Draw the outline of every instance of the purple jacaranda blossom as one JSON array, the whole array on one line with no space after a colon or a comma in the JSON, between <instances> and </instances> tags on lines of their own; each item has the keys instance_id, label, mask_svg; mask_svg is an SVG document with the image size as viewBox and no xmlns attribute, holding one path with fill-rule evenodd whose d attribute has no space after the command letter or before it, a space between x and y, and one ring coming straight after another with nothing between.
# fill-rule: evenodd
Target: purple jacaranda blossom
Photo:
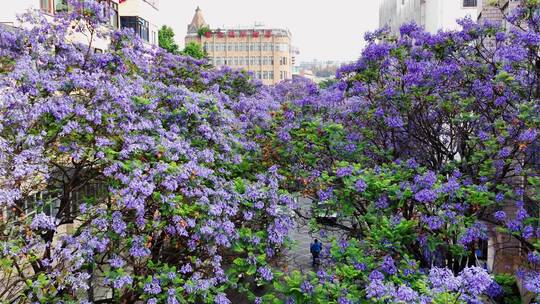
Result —
<instances>
[{"instance_id":1,"label":"purple jacaranda blossom","mask_svg":"<svg viewBox=\"0 0 540 304\"><path fill-rule=\"evenodd\" d=\"M524 287L531 292L538 294L540 293L540 272L531 271L527 272L523 275Z\"/></svg>"},{"instance_id":2,"label":"purple jacaranda blossom","mask_svg":"<svg viewBox=\"0 0 540 304\"><path fill-rule=\"evenodd\" d=\"M499 221L504 221L506 218L506 213L503 211L496 211L494 214L495 219L497 219Z\"/></svg>"},{"instance_id":3,"label":"purple jacaranda blossom","mask_svg":"<svg viewBox=\"0 0 540 304\"><path fill-rule=\"evenodd\" d=\"M487 226L483 223L477 222L472 226L466 229L465 233L463 234L459 240L459 243L464 245L468 245L478 240L485 240L488 238L487 233Z\"/></svg>"},{"instance_id":4,"label":"purple jacaranda blossom","mask_svg":"<svg viewBox=\"0 0 540 304\"><path fill-rule=\"evenodd\" d=\"M422 188L430 188L436 183L437 179L435 172L431 171L427 171L425 174L421 175L416 175L414 179L415 184L419 187Z\"/></svg>"},{"instance_id":5,"label":"purple jacaranda blossom","mask_svg":"<svg viewBox=\"0 0 540 304\"><path fill-rule=\"evenodd\" d=\"M366 290L367 291L366 296L368 299L371 298L379 299L385 297L389 297L393 296L395 292L395 288L392 284L383 282L382 280L372 280L367 287Z\"/></svg>"},{"instance_id":6,"label":"purple jacaranda blossom","mask_svg":"<svg viewBox=\"0 0 540 304\"><path fill-rule=\"evenodd\" d=\"M468 267L463 270L460 274L461 282L461 291L469 295L476 296L481 294L491 285L493 281L490 276L485 269L478 267Z\"/></svg>"},{"instance_id":7,"label":"purple jacaranda blossom","mask_svg":"<svg viewBox=\"0 0 540 304\"><path fill-rule=\"evenodd\" d=\"M269 281L271 281L273 278L273 274L270 268L266 266L262 266L264 267L261 267L257 270L258 272L264 280Z\"/></svg>"},{"instance_id":8,"label":"purple jacaranda blossom","mask_svg":"<svg viewBox=\"0 0 540 304\"><path fill-rule=\"evenodd\" d=\"M390 275L392 275L396 273L397 271L397 267L396 269L395 263L392 257L390 256L385 256L383 259L383 261L380 267L381 270Z\"/></svg>"},{"instance_id":9,"label":"purple jacaranda blossom","mask_svg":"<svg viewBox=\"0 0 540 304\"><path fill-rule=\"evenodd\" d=\"M132 277L128 275L124 275L114 279L105 278L105 283L111 285L116 289L121 289L125 287L125 286L129 286L133 283L133 279Z\"/></svg>"},{"instance_id":10,"label":"purple jacaranda blossom","mask_svg":"<svg viewBox=\"0 0 540 304\"><path fill-rule=\"evenodd\" d=\"M429 281L433 287L434 291L439 292L454 291L458 289L461 284L461 280L455 277L453 273L449 269L443 268L434 267L430 269L429 276Z\"/></svg>"},{"instance_id":11,"label":"purple jacaranda blossom","mask_svg":"<svg viewBox=\"0 0 540 304\"><path fill-rule=\"evenodd\" d=\"M168 291L167 304L179 304L179 302L176 296L176 291L173 289L169 289Z\"/></svg>"},{"instance_id":12,"label":"purple jacaranda blossom","mask_svg":"<svg viewBox=\"0 0 540 304\"><path fill-rule=\"evenodd\" d=\"M535 232L534 227L530 226L532 225L528 225L523 228L522 234L521 234L524 239L530 239L534 237Z\"/></svg>"},{"instance_id":13,"label":"purple jacaranda blossom","mask_svg":"<svg viewBox=\"0 0 540 304\"><path fill-rule=\"evenodd\" d=\"M534 129L527 129L520 134L518 140L522 142L532 142L536 139L538 135L538 131Z\"/></svg>"},{"instance_id":14,"label":"purple jacaranda blossom","mask_svg":"<svg viewBox=\"0 0 540 304\"><path fill-rule=\"evenodd\" d=\"M123 236L125 235L125 229L127 228L127 224L123 221L121 212L115 211L112 215L112 226L115 232L120 235Z\"/></svg>"},{"instance_id":15,"label":"purple jacaranda blossom","mask_svg":"<svg viewBox=\"0 0 540 304\"><path fill-rule=\"evenodd\" d=\"M369 278L371 280L382 280L384 279L384 275L379 271L377 270L375 270L370 273Z\"/></svg>"},{"instance_id":16,"label":"purple jacaranda blossom","mask_svg":"<svg viewBox=\"0 0 540 304\"><path fill-rule=\"evenodd\" d=\"M351 175L353 171L353 168L349 166L349 167L338 168L336 171L336 176L339 177L345 177Z\"/></svg>"},{"instance_id":17,"label":"purple jacaranda blossom","mask_svg":"<svg viewBox=\"0 0 540 304\"><path fill-rule=\"evenodd\" d=\"M419 165L414 158L412 158L407 160L407 166L411 169L416 169Z\"/></svg>"},{"instance_id":18,"label":"purple jacaranda blossom","mask_svg":"<svg viewBox=\"0 0 540 304\"><path fill-rule=\"evenodd\" d=\"M120 268L124 266L125 265L125 261L119 257L117 256L110 259L109 260L109 264L114 268Z\"/></svg>"},{"instance_id":19,"label":"purple jacaranda blossom","mask_svg":"<svg viewBox=\"0 0 540 304\"><path fill-rule=\"evenodd\" d=\"M355 187L356 191L360 192L364 192L367 188L367 185L363 179L358 179L355 184Z\"/></svg>"},{"instance_id":20,"label":"purple jacaranda blossom","mask_svg":"<svg viewBox=\"0 0 540 304\"><path fill-rule=\"evenodd\" d=\"M417 303L414 301L416 301L418 297L418 293L411 288L407 286L400 286L397 291L396 294L396 298L400 301L401 301L405 303Z\"/></svg>"},{"instance_id":21,"label":"purple jacaranda blossom","mask_svg":"<svg viewBox=\"0 0 540 304\"><path fill-rule=\"evenodd\" d=\"M445 193L452 193L456 191L460 188L459 182L458 182L457 178L453 177L450 177L447 182L442 185L441 190Z\"/></svg>"},{"instance_id":22,"label":"purple jacaranda blossom","mask_svg":"<svg viewBox=\"0 0 540 304\"><path fill-rule=\"evenodd\" d=\"M160 293L161 293L162 288L161 288L159 280L155 278L153 278L151 282L144 285L144 291L149 294L156 295Z\"/></svg>"},{"instance_id":23,"label":"purple jacaranda blossom","mask_svg":"<svg viewBox=\"0 0 540 304\"><path fill-rule=\"evenodd\" d=\"M389 205L388 197L385 195L381 195L377 200L375 203L375 206L382 209L387 208Z\"/></svg>"},{"instance_id":24,"label":"purple jacaranda blossom","mask_svg":"<svg viewBox=\"0 0 540 304\"><path fill-rule=\"evenodd\" d=\"M504 290L503 289L497 282L493 281L488 287L485 292L489 297L493 299L501 296L504 294Z\"/></svg>"},{"instance_id":25,"label":"purple jacaranda blossom","mask_svg":"<svg viewBox=\"0 0 540 304\"><path fill-rule=\"evenodd\" d=\"M505 147L501 149L498 154L498 157L502 158L506 158L510 156L511 152L511 149L507 147Z\"/></svg>"},{"instance_id":26,"label":"purple jacaranda blossom","mask_svg":"<svg viewBox=\"0 0 540 304\"><path fill-rule=\"evenodd\" d=\"M538 252L529 252L527 256L528 261L533 264L536 265L540 265L540 253Z\"/></svg>"},{"instance_id":27,"label":"purple jacaranda blossom","mask_svg":"<svg viewBox=\"0 0 540 304\"><path fill-rule=\"evenodd\" d=\"M429 229L434 230L440 229L440 228L444 226L445 222L441 217L437 216L422 216L421 219L424 223L426 223Z\"/></svg>"},{"instance_id":28,"label":"purple jacaranda blossom","mask_svg":"<svg viewBox=\"0 0 540 304\"><path fill-rule=\"evenodd\" d=\"M418 192L414 196L416 200L422 203L431 203L437 200L437 194L434 190L424 189L423 189Z\"/></svg>"},{"instance_id":29,"label":"purple jacaranda blossom","mask_svg":"<svg viewBox=\"0 0 540 304\"><path fill-rule=\"evenodd\" d=\"M354 303L353 301L345 297L339 297L338 300L338 304L350 304Z\"/></svg>"},{"instance_id":30,"label":"purple jacaranda blossom","mask_svg":"<svg viewBox=\"0 0 540 304\"><path fill-rule=\"evenodd\" d=\"M304 280L300 286L302 293L308 294L312 294L314 290L314 286L308 281L306 280L305 282Z\"/></svg>"},{"instance_id":31,"label":"purple jacaranda blossom","mask_svg":"<svg viewBox=\"0 0 540 304\"><path fill-rule=\"evenodd\" d=\"M149 255L150 254L150 250L144 246L143 240L142 237L135 237L132 243L130 250L130 255L134 257L145 257Z\"/></svg>"},{"instance_id":32,"label":"purple jacaranda blossom","mask_svg":"<svg viewBox=\"0 0 540 304\"><path fill-rule=\"evenodd\" d=\"M404 123L401 117L397 116L387 116L386 118L385 116L385 121L389 128L398 128L403 127Z\"/></svg>"},{"instance_id":33,"label":"purple jacaranda blossom","mask_svg":"<svg viewBox=\"0 0 540 304\"><path fill-rule=\"evenodd\" d=\"M56 228L56 219L43 213L39 213L34 216L30 225L30 228L34 230L55 230Z\"/></svg>"},{"instance_id":34,"label":"purple jacaranda blossom","mask_svg":"<svg viewBox=\"0 0 540 304\"><path fill-rule=\"evenodd\" d=\"M333 187L331 187L324 190L320 189L317 193L320 201L324 201L329 200L333 197Z\"/></svg>"}]
</instances>

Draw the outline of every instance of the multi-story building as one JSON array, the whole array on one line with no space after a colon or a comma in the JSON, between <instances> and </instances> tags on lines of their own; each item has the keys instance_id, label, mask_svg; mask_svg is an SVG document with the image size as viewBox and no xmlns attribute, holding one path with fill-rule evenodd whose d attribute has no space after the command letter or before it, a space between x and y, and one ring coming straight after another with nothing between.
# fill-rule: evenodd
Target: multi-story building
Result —
<instances>
[{"instance_id":1,"label":"multi-story building","mask_svg":"<svg viewBox=\"0 0 540 304\"><path fill-rule=\"evenodd\" d=\"M145 42L150 45L158 45L159 17L159 0L120 0L119 13L120 11L120 23L122 28L131 28Z\"/></svg>"},{"instance_id":2,"label":"multi-story building","mask_svg":"<svg viewBox=\"0 0 540 304\"><path fill-rule=\"evenodd\" d=\"M382 0L379 9L379 23L380 27L389 26L393 33L398 33L401 25L405 23L414 22L424 27L428 32L435 33L440 29L450 30L460 28L455 20L464 18L468 16L476 20L477 12L477 0Z\"/></svg>"},{"instance_id":3,"label":"multi-story building","mask_svg":"<svg viewBox=\"0 0 540 304\"><path fill-rule=\"evenodd\" d=\"M212 29L205 21L200 8L197 8L192 21L188 26L188 30L185 39L186 44L193 42L200 44L207 53L210 60L216 67L227 66L236 69L244 69L250 71L265 84L269 85L277 83L282 80L292 78L292 69L295 51L291 46L291 32L286 29L266 27L261 25L257 25L250 27L237 27Z\"/></svg>"},{"instance_id":4,"label":"multi-story building","mask_svg":"<svg viewBox=\"0 0 540 304\"><path fill-rule=\"evenodd\" d=\"M17 27L21 25L18 21L17 16L24 13L29 10L40 10L47 15L52 17L55 14L69 10L68 0L17 0L15 1L6 1L0 11L0 23L4 25ZM95 0L104 3L110 17L109 27L118 28L120 23L119 16L119 0ZM108 39L97 38L95 36L92 42L92 46L96 49L101 51L107 49L110 42ZM69 38L75 42L84 44L89 43L87 35L77 34Z\"/></svg>"}]
</instances>

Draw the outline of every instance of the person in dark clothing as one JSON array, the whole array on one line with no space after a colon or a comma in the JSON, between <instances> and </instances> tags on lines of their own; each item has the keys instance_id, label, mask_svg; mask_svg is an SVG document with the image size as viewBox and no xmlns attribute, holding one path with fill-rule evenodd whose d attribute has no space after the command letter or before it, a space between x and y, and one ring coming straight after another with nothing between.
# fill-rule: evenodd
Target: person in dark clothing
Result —
<instances>
[{"instance_id":1,"label":"person in dark clothing","mask_svg":"<svg viewBox=\"0 0 540 304\"><path fill-rule=\"evenodd\" d=\"M322 249L322 243L319 242L318 239L315 239L313 243L311 243L310 247L310 251L312 255L313 259L313 261L312 265L315 266L318 262L319 256Z\"/></svg>"}]
</instances>

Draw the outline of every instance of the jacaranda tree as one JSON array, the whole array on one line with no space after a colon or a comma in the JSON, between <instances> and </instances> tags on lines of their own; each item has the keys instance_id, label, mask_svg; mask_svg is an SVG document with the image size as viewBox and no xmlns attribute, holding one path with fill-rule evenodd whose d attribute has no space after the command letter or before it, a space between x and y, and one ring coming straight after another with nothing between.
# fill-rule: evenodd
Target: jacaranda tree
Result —
<instances>
[{"instance_id":1,"label":"jacaranda tree","mask_svg":"<svg viewBox=\"0 0 540 304\"><path fill-rule=\"evenodd\" d=\"M283 104L262 142L267 163L278 163L291 191L300 191L320 202L315 207L337 212L339 219L334 225L344 231L348 237L326 247L328 262L321 271L304 276L295 273L275 287L293 301L307 303L355 303L359 302L446 303L503 301L503 291L483 269L475 266L476 249L496 233L510 235L514 241L508 246L519 246L524 254L516 273L523 283L524 290L536 295L540 294L540 258L539 178L540 20L538 1L525 1L507 19L508 26L503 29L501 24L478 24L468 19L460 21L462 29L431 34L413 24L403 24L397 37L383 29L365 36L369 43L356 63L342 67L337 74L338 82L329 89L319 90L306 80L283 82L274 89L276 96Z\"/></svg>"},{"instance_id":2,"label":"jacaranda tree","mask_svg":"<svg viewBox=\"0 0 540 304\"><path fill-rule=\"evenodd\" d=\"M245 165L259 150L255 143L244 135L251 124L245 117L262 124L271 117L262 113L276 107L264 90L245 73L228 70L212 71L206 63L144 46L142 41L129 32L109 32L104 25L108 19L98 1L70 1L70 11L55 16L53 20L34 12L23 16L24 28L0 31L0 203L4 211L1 223L0 299L13 303L133 303L137 301L152 303L230 303L226 295L227 289L240 290L256 280L271 281L274 275L268 264L284 242L292 222L287 210L294 203L279 186L281 178L273 166L260 171ZM94 53L91 41L110 36L111 48L105 53ZM73 35L86 35L91 43L83 45L71 43Z\"/></svg>"}]
</instances>

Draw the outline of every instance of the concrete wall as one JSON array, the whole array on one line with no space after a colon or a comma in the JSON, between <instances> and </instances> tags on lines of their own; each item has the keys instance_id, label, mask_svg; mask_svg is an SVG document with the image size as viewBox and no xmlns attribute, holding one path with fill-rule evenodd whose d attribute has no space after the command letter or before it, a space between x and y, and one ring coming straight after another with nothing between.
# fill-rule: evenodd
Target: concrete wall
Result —
<instances>
[{"instance_id":1,"label":"concrete wall","mask_svg":"<svg viewBox=\"0 0 540 304\"><path fill-rule=\"evenodd\" d=\"M463 7L463 0L426 0L425 6L426 16L426 20L425 27L428 32L436 33L439 29L456 30L460 28L456 21L458 19L466 18L467 16L474 20L476 20L478 12L478 7Z\"/></svg>"},{"instance_id":2,"label":"concrete wall","mask_svg":"<svg viewBox=\"0 0 540 304\"><path fill-rule=\"evenodd\" d=\"M5 23L9 25L16 25L16 16L20 14L24 13L29 9L40 9L40 4L39 0L14 0L16 1L8 0L4 0L2 4L2 9L0 9L0 22Z\"/></svg>"},{"instance_id":3,"label":"concrete wall","mask_svg":"<svg viewBox=\"0 0 540 304\"><path fill-rule=\"evenodd\" d=\"M380 27L389 26L394 34L399 32L399 27L404 23L408 23L413 21L420 25L424 25L422 4L421 6L421 0L382 0L379 11L379 23Z\"/></svg>"}]
</instances>

